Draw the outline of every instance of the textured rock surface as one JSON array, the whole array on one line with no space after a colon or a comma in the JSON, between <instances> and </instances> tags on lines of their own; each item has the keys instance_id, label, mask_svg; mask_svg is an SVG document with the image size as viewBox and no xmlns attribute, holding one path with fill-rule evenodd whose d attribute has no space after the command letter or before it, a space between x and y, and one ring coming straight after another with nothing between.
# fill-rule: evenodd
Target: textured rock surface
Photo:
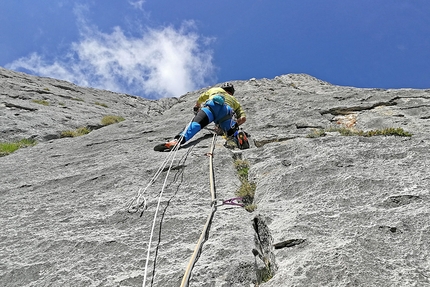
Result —
<instances>
[{"instance_id":1,"label":"textured rock surface","mask_svg":"<svg viewBox=\"0 0 430 287\"><path fill-rule=\"evenodd\" d=\"M430 286L429 244L429 122L430 90L395 90L363 89L335 86L306 75L291 74L274 78L234 82L238 97L249 115L244 128L252 135L252 149L241 151L224 148L224 139L218 136L214 156L217 198L233 198L240 183L233 164L236 157L250 162L249 179L256 183L255 211L249 212L237 207L221 206L215 212L207 240L192 273L190 286L255 286L262 278L268 281L259 286ZM39 141L34 147L21 149L8 156L0 157L0 286L142 286L151 225L166 172L144 193L149 207L142 213L127 213L127 205L140 189L146 187L168 153L153 152L154 145L172 137L192 119L192 105L200 91L192 92L179 98L153 101L111 92L79 87L63 81L35 77L0 69L0 142L30 137ZM179 150L162 197L150 257L146 286L179 286L210 209L208 152L212 141L211 133L204 129L184 148ZM328 132L324 137L308 138L313 129L346 126L366 131L400 126L413 137L381 136L342 136L336 132ZM74 138L59 138L60 132L82 126L94 128L90 134ZM99 121L105 115L122 115L126 121L103 127ZM50 104L45 106L32 100L43 100Z\"/></svg>"}]
</instances>

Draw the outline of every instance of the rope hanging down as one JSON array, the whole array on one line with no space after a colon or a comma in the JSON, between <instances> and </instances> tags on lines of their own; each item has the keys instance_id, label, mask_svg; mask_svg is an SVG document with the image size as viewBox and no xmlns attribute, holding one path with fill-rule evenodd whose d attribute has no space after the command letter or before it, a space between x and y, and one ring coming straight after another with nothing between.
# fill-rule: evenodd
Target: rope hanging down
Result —
<instances>
[{"instance_id":1,"label":"rope hanging down","mask_svg":"<svg viewBox=\"0 0 430 287\"><path fill-rule=\"evenodd\" d=\"M180 138L178 140L178 144L174 146L174 148L170 151L174 151L173 152L169 152L167 157L164 160L157 171L151 179L144 189L140 188L137 193L136 197L132 199L127 208L128 213L135 213L142 209L146 209L146 200L143 195L149 187L153 185L160 175L165 169L166 166L169 161L173 161L173 160L176 155L176 151L180 148L179 144L182 140L184 136L183 133ZM190 124L191 126L192 121L192 119L188 124L184 130L185 132L188 128ZM142 202L141 203L141 198L143 198ZM170 167L170 169L172 165L171 163Z\"/></svg>"},{"instance_id":2,"label":"rope hanging down","mask_svg":"<svg viewBox=\"0 0 430 287\"><path fill-rule=\"evenodd\" d=\"M216 202L216 194L214 178L213 159L213 153L215 146L216 138L217 134L214 134L212 142L211 151L207 155L209 156L210 180L211 204L211 210L208 216L199 239L195 248L184 275L180 287L187 287L189 283L190 278L192 269L194 266L196 261L200 255L203 244L207 239L208 235L209 227L212 221L213 216L216 210L217 205Z\"/></svg>"},{"instance_id":3,"label":"rope hanging down","mask_svg":"<svg viewBox=\"0 0 430 287\"><path fill-rule=\"evenodd\" d=\"M146 208L146 200L143 195L150 186L157 180L160 175L165 169L168 162L170 162L169 167L167 171L161 191L158 196L158 200L156 210L153 219L150 236L148 244L147 255L145 265L144 273L144 277L142 286L145 287L147 278L147 273L152 241L158 213L160 206L163 193L165 189L167 183L168 177L172 168L174 160L179 149L183 138L183 133L178 141L163 162L160 167L145 188L139 190L137 195L129 204L127 209L129 213L134 213L138 211L142 208ZM192 122L191 120L187 125L186 130ZM143 201L141 202L141 197L143 197Z\"/></svg>"},{"instance_id":4,"label":"rope hanging down","mask_svg":"<svg viewBox=\"0 0 430 287\"><path fill-rule=\"evenodd\" d=\"M173 153L169 153L167 157L166 157L157 171L151 179L150 181L144 189L140 188L136 197L132 199L128 206L127 211L130 213L135 213L142 209L146 209L146 200L143 195L149 187L153 185L165 168L167 164L169 161L173 162L174 157L176 154L175 152ZM143 200L140 199L143 198Z\"/></svg>"},{"instance_id":5,"label":"rope hanging down","mask_svg":"<svg viewBox=\"0 0 430 287\"><path fill-rule=\"evenodd\" d=\"M154 280L156 276L156 270L157 258L160 245L161 244L162 230L163 221L168 207L169 206L171 201L176 195L179 189L179 187L184 178L183 179L184 168L180 168L182 169L177 170L174 176L172 181L168 186L173 183L177 182L179 176L181 176L181 181L174 192L170 196L170 197L167 201L162 212L161 213L158 230L158 241L155 248L154 253L153 267L152 270L151 282L150 286L154 286ZM195 146L190 146L182 156L178 163L179 166L181 162L185 163L189 154L190 154L194 147Z\"/></svg>"},{"instance_id":6,"label":"rope hanging down","mask_svg":"<svg viewBox=\"0 0 430 287\"><path fill-rule=\"evenodd\" d=\"M144 277L142 286L145 287L147 279L147 273L153 236L157 217L160 206L163 193L178 150L183 137L183 134L179 139L177 144L172 149L148 184L144 189L140 188L137 195L129 204L127 209L129 213L135 213L143 208L142 213L146 208L146 200L143 195L149 187L153 185L163 171L166 171L166 165L170 162L164 181L160 194L159 192L157 205L153 220L148 247L144 273ZM217 204L214 176L213 159L213 154L217 135L214 132L210 152L207 154L209 158L211 202L211 210L207 218L206 222L188 265L186 271L182 280L181 287L187 287L189 283L191 272L195 264L201 253L204 242L208 239L210 226L216 209L221 204ZM244 206L240 203L236 201L241 201L241 198L234 198L229 200L223 200L221 205L229 205Z\"/></svg>"},{"instance_id":7,"label":"rope hanging down","mask_svg":"<svg viewBox=\"0 0 430 287\"><path fill-rule=\"evenodd\" d=\"M141 286L145 287L146 283L147 276L147 272L150 255L152 241L157 217L161 202L162 196L166 186L168 177L170 173L173 163L180 145L178 140L178 142L174 147L169 153L174 155L171 158L170 164L165 177L161 192L160 192L157 204L156 210L154 216L149 240L146 260L144 274L143 285Z\"/></svg>"}]
</instances>

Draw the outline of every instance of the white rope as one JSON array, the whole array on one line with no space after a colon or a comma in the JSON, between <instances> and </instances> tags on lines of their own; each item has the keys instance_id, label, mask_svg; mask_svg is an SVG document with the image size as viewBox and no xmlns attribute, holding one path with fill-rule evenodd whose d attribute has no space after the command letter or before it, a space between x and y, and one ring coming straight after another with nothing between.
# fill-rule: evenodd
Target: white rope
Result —
<instances>
[{"instance_id":1,"label":"white rope","mask_svg":"<svg viewBox=\"0 0 430 287\"><path fill-rule=\"evenodd\" d=\"M168 156L166 157L157 171L151 179L150 181L144 189L140 188L136 197L129 203L128 208L127 207L128 212L133 213L137 212L144 202L145 204L146 200L144 199L143 203L139 204L141 198L146 191L150 186L152 186L164 169L173 154L169 152Z\"/></svg>"},{"instance_id":2,"label":"white rope","mask_svg":"<svg viewBox=\"0 0 430 287\"><path fill-rule=\"evenodd\" d=\"M153 183L159 176L166 166L168 161L171 161L165 177L164 181L158 200L156 209L153 220L148 246L144 272L144 276L143 283L142 287L145 287L146 283L148 265L150 257L151 247L157 217L160 206L163 193L165 189L170 172L173 165L174 160L179 149L184 136L185 131L188 129L192 122L192 119L188 124L175 145L166 158L150 182L142 193L138 197L138 201L149 186L153 184Z\"/></svg>"},{"instance_id":3,"label":"white rope","mask_svg":"<svg viewBox=\"0 0 430 287\"><path fill-rule=\"evenodd\" d=\"M156 223L157 216L159 209L162 197L167 181L169 175L175 158L180 145L180 139L176 145L174 147L169 153L169 154L173 154L173 156L171 160L169 168L165 177L161 192L160 192L158 200L156 209L153 220L150 236L148 246L146 261L145 266L143 283L142 287L145 287L146 282L148 265L149 261L151 248L152 240Z\"/></svg>"},{"instance_id":4,"label":"white rope","mask_svg":"<svg viewBox=\"0 0 430 287\"><path fill-rule=\"evenodd\" d=\"M143 196L143 195L149 187L153 185L160 175L165 168L168 162L174 153L169 152L168 156L166 157L157 171L144 189L140 188L137 193L136 197L132 199L127 208L128 213L134 213L138 211L141 206L146 204L146 199L144 198L142 203L139 204L140 201ZM184 137L183 133L179 138L178 143L178 149L181 142ZM186 131L193 121L191 120L184 131Z\"/></svg>"}]
</instances>

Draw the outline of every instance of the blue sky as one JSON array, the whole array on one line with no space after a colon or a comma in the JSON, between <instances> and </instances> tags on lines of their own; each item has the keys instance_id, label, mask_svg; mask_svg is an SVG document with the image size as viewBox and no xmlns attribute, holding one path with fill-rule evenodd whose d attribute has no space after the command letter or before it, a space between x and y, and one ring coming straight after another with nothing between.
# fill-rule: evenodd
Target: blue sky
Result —
<instances>
[{"instance_id":1,"label":"blue sky","mask_svg":"<svg viewBox=\"0 0 430 287\"><path fill-rule=\"evenodd\" d=\"M221 0L214 1L192 0L22 0L2 0L0 17L0 66L14 70L71 81L79 85L94 87L150 98L180 96L188 92L225 81L270 78L289 73L305 73L337 85L370 88L430 88L430 1L424 0Z\"/></svg>"}]
</instances>

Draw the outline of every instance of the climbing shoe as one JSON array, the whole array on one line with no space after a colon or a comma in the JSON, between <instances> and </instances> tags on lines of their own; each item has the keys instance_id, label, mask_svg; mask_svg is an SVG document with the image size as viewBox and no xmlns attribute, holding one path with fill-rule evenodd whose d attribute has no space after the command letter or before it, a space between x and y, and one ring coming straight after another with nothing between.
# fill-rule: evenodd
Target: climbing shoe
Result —
<instances>
[{"instance_id":1,"label":"climbing shoe","mask_svg":"<svg viewBox=\"0 0 430 287\"><path fill-rule=\"evenodd\" d=\"M235 133L235 140L239 149L247 149L250 147L247 134L242 130L240 130Z\"/></svg>"},{"instance_id":2,"label":"climbing shoe","mask_svg":"<svg viewBox=\"0 0 430 287\"><path fill-rule=\"evenodd\" d=\"M174 139L170 141L165 143L159 144L154 147L154 151L169 151L176 147L175 146L179 144L178 141L178 139Z\"/></svg>"},{"instance_id":3,"label":"climbing shoe","mask_svg":"<svg viewBox=\"0 0 430 287\"><path fill-rule=\"evenodd\" d=\"M165 147L170 150L174 148L178 143L178 140L176 139L174 139L170 141L166 143L165 142Z\"/></svg>"}]
</instances>

